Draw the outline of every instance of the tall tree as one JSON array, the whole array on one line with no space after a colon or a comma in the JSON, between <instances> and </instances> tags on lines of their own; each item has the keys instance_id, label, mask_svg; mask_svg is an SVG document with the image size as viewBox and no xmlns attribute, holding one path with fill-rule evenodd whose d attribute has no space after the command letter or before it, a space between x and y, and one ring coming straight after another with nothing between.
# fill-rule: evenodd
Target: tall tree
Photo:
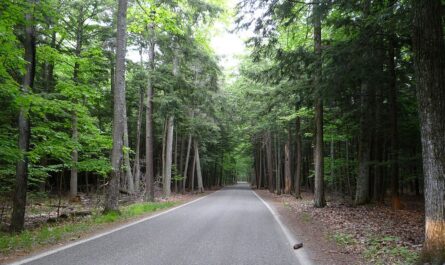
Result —
<instances>
[{"instance_id":1,"label":"tall tree","mask_svg":"<svg viewBox=\"0 0 445 265\"><path fill-rule=\"evenodd\" d=\"M146 185L145 192L145 201L154 201L154 169L153 148L154 138L153 131L153 97L154 93L153 84L153 78L155 67L154 63L155 55L155 32L154 28L155 26L154 22L151 22L148 29L149 33L148 48L148 66L149 70L146 88L146 161L145 184Z\"/></svg>"},{"instance_id":2,"label":"tall tree","mask_svg":"<svg viewBox=\"0 0 445 265\"><path fill-rule=\"evenodd\" d=\"M124 113L123 112L124 120L123 136L124 152L124 174L127 186L128 192L129 194L133 194L135 190L134 180L133 175L131 171L130 156L129 147L130 149L129 142L128 128L127 109L126 104L125 104L123 109ZM125 100L124 103L126 103Z\"/></svg>"},{"instance_id":3,"label":"tall tree","mask_svg":"<svg viewBox=\"0 0 445 265\"><path fill-rule=\"evenodd\" d=\"M199 145L198 140L195 139L193 142L194 142L195 160L196 165L196 169L198 185L198 192L200 193L204 192L203 181L201 167L201 163L199 153Z\"/></svg>"},{"instance_id":4,"label":"tall tree","mask_svg":"<svg viewBox=\"0 0 445 265\"><path fill-rule=\"evenodd\" d=\"M397 88L397 81L395 61L395 45L395 41L394 36L390 36L389 43L388 52L389 90L389 94L388 99L389 103L390 125L390 142L391 178L391 195L392 207L395 209L400 209L401 206L399 194L399 146L398 123L398 111Z\"/></svg>"},{"instance_id":5,"label":"tall tree","mask_svg":"<svg viewBox=\"0 0 445 265\"><path fill-rule=\"evenodd\" d=\"M321 70L322 65L321 34L321 23L322 17L321 4L316 2L313 6L313 11L314 49L316 58L314 78L314 82L315 98L314 97L315 105L315 139L314 162L315 172L314 195L314 205L319 208L325 206L324 185L324 169L323 140L323 102L321 90L322 68Z\"/></svg>"},{"instance_id":6,"label":"tall tree","mask_svg":"<svg viewBox=\"0 0 445 265\"><path fill-rule=\"evenodd\" d=\"M16 232L23 230L24 226L26 206L28 175L28 156L30 136L29 109L27 106L21 106L19 111L18 124L19 133L18 146L22 154L16 165L16 176L15 189L13 195L13 208L10 229ZM24 97L33 89L35 73L36 62L35 58L36 54L36 32L35 28L34 11L35 0L28 0L27 3L29 5L25 18L26 25L25 28L23 45L25 50L24 59L26 63L25 70L26 71L23 77L21 87L21 92Z\"/></svg>"},{"instance_id":7,"label":"tall tree","mask_svg":"<svg viewBox=\"0 0 445 265\"><path fill-rule=\"evenodd\" d=\"M167 132L165 160L165 175L163 181L164 181L163 186L165 196L169 196L171 192L172 163L173 149L173 141L174 119L174 115L170 114L167 121ZM175 88L179 82L179 76L180 72L179 71L179 45L177 45L176 37L174 38L172 47L173 51L173 63L172 61L173 69L173 75L175 82ZM169 93L173 94L174 90L172 88Z\"/></svg>"},{"instance_id":8,"label":"tall tree","mask_svg":"<svg viewBox=\"0 0 445 265\"><path fill-rule=\"evenodd\" d=\"M290 129L289 127L287 134L287 140L285 144L284 155L285 156L284 165L285 186L284 191L285 194L290 194L291 190L291 167L290 163L291 157L290 147L291 143L291 134Z\"/></svg>"},{"instance_id":9,"label":"tall tree","mask_svg":"<svg viewBox=\"0 0 445 265\"><path fill-rule=\"evenodd\" d=\"M135 157L133 167L134 182L135 190L137 194L140 192L141 166L140 163L140 157L141 135L142 119L144 107L144 97L143 88L141 87L138 92L138 108L137 115L136 134L136 138ZM142 71L144 67L143 64L143 58L142 54L143 52L142 48L143 50L142 44L139 51L140 57L140 67Z\"/></svg>"},{"instance_id":10,"label":"tall tree","mask_svg":"<svg viewBox=\"0 0 445 265\"><path fill-rule=\"evenodd\" d=\"M124 124L126 120L124 108L125 108L125 68L126 45L127 35L127 10L128 4L127 0L118 0L117 24L116 47L116 67L114 93L113 132L113 145L111 161L112 167L111 176L108 185L108 189L105 202L104 212L114 211L118 211L119 183L121 177L123 161L123 150Z\"/></svg>"},{"instance_id":11,"label":"tall tree","mask_svg":"<svg viewBox=\"0 0 445 265\"><path fill-rule=\"evenodd\" d=\"M417 81L417 94L421 129L423 166L425 181L425 239L424 250L426 259L436 264L442 264L445 260L445 134L445 49L443 29L443 9L441 0L425 0L423 1L412 1L414 8L413 43L415 68Z\"/></svg>"},{"instance_id":12,"label":"tall tree","mask_svg":"<svg viewBox=\"0 0 445 265\"><path fill-rule=\"evenodd\" d=\"M273 180L273 165L272 142L272 138L270 130L268 130L265 135L266 155L268 183L268 188L270 192L273 192L274 191Z\"/></svg>"},{"instance_id":13,"label":"tall tree","mask_svg":"<svg viewBox=\"0 0 445 265\"><path fill-rule=\"evenodd\" d=\"M173 139L174 121L174 117L173 115L169 117L168 116L167 125L166 150L165 155L165 174L163 180L163 186L164 196L170 196L171 190L172 165L173 145Z\"/></svg>"},{"instance_id":14,"label":"tall tree","mask_svg":"<svg viewBox=\"0 0 445 265\"><path fill-rule=\"evenodd\" d=\"M83 43L84 39L84 24L86 20L84 12L84 7L81 3L77 2L75 6L79 8L76 20L75 31L75 46L74 55L76 56L76 60L74 64L73 75L73 81L75 86L79 86L79 70L80 66L79 62L82 50ZM75 104L71 113L72 133L72 141L76 144L72 151L71 156L72 162L70 174L70 196L73 197L77 195L78 187L78 150L77 144L79 135L78 134L78 116ZM74 99L74 103L77 103L78 99Z\"/></svg>"},{"instance_id":15,"label":"tall tree","mask_svg":"<svg viewBox=\"0 0 445 265\"><path fill-rule=\"evenodd\" d=\"M300 197L301 199L301 191L300 187L301 183L302 167L302 146L301 125L301 121L300 117L297 117L295 121L296 131L296 135L295 160L295 176L294 180L295 192L295 197L299 199Z\"/></svg>"}]
</instances>

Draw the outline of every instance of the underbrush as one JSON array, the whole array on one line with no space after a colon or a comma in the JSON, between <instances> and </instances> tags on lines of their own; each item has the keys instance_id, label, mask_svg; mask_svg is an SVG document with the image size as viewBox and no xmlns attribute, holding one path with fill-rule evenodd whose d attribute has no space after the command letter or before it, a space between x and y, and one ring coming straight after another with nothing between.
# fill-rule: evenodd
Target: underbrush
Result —
<instances>
[{"instance_id":1,"label":"underbrush","mask_svg":"<svg viewBox=\"0 0 445 265\"><path fill-rule=\"evenodd\" d=\"M178 203L169 201L167 202L143 203L136 203L128 206L122 207L120 213L116 212L111 212L104 214L97 212L90 216L79 219L72 218L52 224L45 224L39 227L30 230L26 230L19 234L13 234L0 232L0 257L4 257L14 251L19 251L28 252L39 247L55 244L67 240L76 240L86 233L91 232L104 226L104 224L127 220L148 213L171 207Z\"/></svg>"},{"instance_id":2,"label":"underbrush","mask_svg":"<svg viewBox=\"0 0 445 265\"><path fill-rule=\"evenodd\" d=\"M368 239L367 246L363 254L366 260L373 264L379 265L380 264L388 264L389 261L391 265L392 264L398 264L402 265L409 264L415 264L418 262L419 256L417 251L413 251L406 247L407 246L400 245L400 240L398 237L388 236L381 237L377 236L369 236Z\"/></svg>"}]
</instances>

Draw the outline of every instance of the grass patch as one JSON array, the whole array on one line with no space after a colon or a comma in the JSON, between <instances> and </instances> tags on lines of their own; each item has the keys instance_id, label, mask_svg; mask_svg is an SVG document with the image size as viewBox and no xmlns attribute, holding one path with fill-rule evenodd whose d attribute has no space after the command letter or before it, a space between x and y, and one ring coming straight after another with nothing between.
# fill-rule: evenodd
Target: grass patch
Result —
<instances>
[{"instance_id":1,"label":"grass patch","mask_svg":"<svg viewBox=\"0 0 445 265\"><path fill-rule=\"evenodd\" d=\"M139 203L133 204L123 209L122 214L123 215L127 217L131 217L140 215L148 212L152 212L163 209L171 207L177 204L174 202L164 202L162 203Z\"/></svg>"},{"instance_id":2,"label":"grass patch","mask_svg":"<svg viewBox=\"0 0 445 265\"><path fill-rule=\"evenodd\" d=\"M19 234L13 234L1 232L0 235L0 255L6 255L14 251L23 251L27 252L40 246L50 245L55 244L63 240L74 239L79 238L82 234L90 232L101 227L101 225L129 219L148 213L171 207L177 204L176 202L162 202L158 203L138 203L123 207L121 207L121 213L113 212L105 214L97 213L92 216L79 220L71 220L63 223L55 224L46 224L32 230L26 230Z\"/></svg>"},{"instance_id":3,"label":"grass patch","mask_svg":"<svg viewBox=\"0 0 445 265\"><path fill-rule=\"evenodd\" d=\"M356 243L356 242L353 236L349 234L338 232L337 232L330 236L331 241L332 240L335 241L336 244L343 247L352 245Z\"/></svg>"},{"instance_id":4,"label":"grass patch","mask_svg":"<svg viewBox=\"0 0 445 265\"><path fill-rule=\"evenodd\" d=\"M407 248L408 247L398 245L396 241L400 240L396 237L388 236L382 237L374 236L369 239L368 245L364 253L365 259L377 265L382 264L387 264L389 259L391 262L391 264L398 264L402 265L413 264L417 264L419 257L418 253Z\"/></svg>"},{"instance_id":5,"label":"grass patch","mask_svg":"<svg viewBox=\"0 0 445 265\"><path fill-rule=\"evenodd\" d=\"M311 215L305 212L304 212L302 213L301 213L300 217L303 222L305 223L309 223L312 219Z\"/></svg>"}]
</instances>

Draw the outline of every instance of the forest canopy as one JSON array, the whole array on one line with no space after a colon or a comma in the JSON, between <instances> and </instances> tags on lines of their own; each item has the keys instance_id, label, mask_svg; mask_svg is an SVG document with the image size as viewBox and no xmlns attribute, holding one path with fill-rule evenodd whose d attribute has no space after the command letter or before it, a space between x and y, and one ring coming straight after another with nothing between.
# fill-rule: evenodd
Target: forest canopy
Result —
<instances>
[{"instance_id":1,"label":"forest canopy","mask_svg":"<svg viewBox=\"0 0 445 265\"><path fill-rule=\"evenodd\" d=\"M27 193L74 198L91 193L104 195L103 212L119 212L119 200L123 195L151 202L157 197L169 197L172 193L199 192L245 180L253 187L279 194L290 194L300 200L303 191L313 193L315 208L322 208L338 197L354 206L385 203L395 210L404 209L407 195L425 200L425 258L434 262L445 259L445 49L443 35L443 3L439 0L411 1L380 0L343 1L306 1L242 0L230 11L230 1L216 0L72 0L7 0L0 3L0 186L0 198L10 204L11 218L7 219L12 231L23 231L25 222ZM224 68L212 44L213 35L221 23L232 32L247 35L246 52L238 58L239 65L234 69Z\"/></svg>"}]
</instances>

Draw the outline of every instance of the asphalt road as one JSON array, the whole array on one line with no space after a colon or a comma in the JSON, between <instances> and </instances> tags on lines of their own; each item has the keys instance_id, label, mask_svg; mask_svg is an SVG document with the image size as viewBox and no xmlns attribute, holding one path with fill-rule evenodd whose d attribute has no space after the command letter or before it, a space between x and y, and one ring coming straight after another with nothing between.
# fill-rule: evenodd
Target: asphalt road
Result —
<instances>
[{"instance_id":1,"label":"asphalt road","mask_svg":"<svg viewBox=\"0 0 445 265\"><path fill-rule=\"evenodd\" d=\"M285 233L269 210L246 184L238 184L223 189L195 202L156 217L68 248L50 254L22 264L61 265L90 264L99 265L122 264L135 265L142 264L165 265L255 265L268 264L272 265L299 264Z\"/></svg>"}]
</instances>

